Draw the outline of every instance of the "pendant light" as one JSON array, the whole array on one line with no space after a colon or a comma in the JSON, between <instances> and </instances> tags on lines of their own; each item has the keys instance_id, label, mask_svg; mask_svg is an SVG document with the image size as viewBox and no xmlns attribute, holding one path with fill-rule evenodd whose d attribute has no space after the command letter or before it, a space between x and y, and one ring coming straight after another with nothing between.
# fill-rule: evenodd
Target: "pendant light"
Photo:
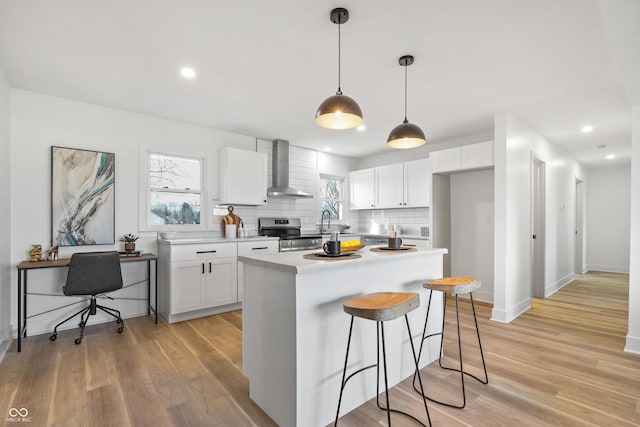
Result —
<instances>
[{"instance_id":1,"label":"pendant light","mask_svg":"<svg viewBox=\"0 0 640 427\"><path fill-rule=\"evenodd\" d=\"M356 101L342 93L341 88L341 76L340 71L341 61L341 36L340 29L342 24L347 22L349 17L347 9L341 8L334 8L330 14L330 21L338 25L338 89L336 94L325 99L317 109L315 121L320 126L332 129L348 129L356 127L363 123L363 116L361 110Z\"/></svg>"},{"instance_id":2,"label":"pendant light","mask_svg":"<svg viewBox=\"0 0 640 427\"><path fill-rule=\"evenodd\" d=\"M405 68L405 117L403 123L397 126L390 132L387 143L390 148L403 149L418 147L426 143L425 136L422 130L417 125L410 123L407 119L407 69L414 61L414 57L410 55L405 55L399 58L399 64Z\"/></svg>"}]
</instances>

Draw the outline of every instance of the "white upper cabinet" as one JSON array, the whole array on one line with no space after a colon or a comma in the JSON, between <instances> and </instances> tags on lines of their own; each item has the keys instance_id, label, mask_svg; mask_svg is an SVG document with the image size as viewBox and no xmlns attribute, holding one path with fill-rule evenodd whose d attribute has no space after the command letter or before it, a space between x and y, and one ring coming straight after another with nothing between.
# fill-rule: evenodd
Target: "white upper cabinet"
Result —
<instances>
[{"instance_id":1,"label":"white upper cabinet","mask_svg":"<svg viewBox=\"0 0 640 427\"><path fill-rule=\"evenodd\" d=\"M399 163L375 168L375 179L376 199L375 208L379 209L398 208L403 207L404 200L403 195L404 189L403 164Z\"/></svg>"},{"instance_id":2,"label":"white upper cabinet","mask_svg":"<svg viewBox=\"0 0 640 427\"><path fill-rule=\"evenodd\" d=\"M473 169L494 166L493 153L493 142L491 141L475 144L460 147L461 151L461 163L462 169Z\"/></svg>"},{"instance_id":3,"label":"white upper cabinet","mask_svg":"<svg viewBox=\"0 0 640 427\"><path fill-rule=\"evenodd\" d=\"M350 202L350 209L386 209L412 207L429 207L431 200L431 175L429 159L421 159L413 161L388 165L356 171L350 173L350 187L351 191Z\"/></svg>"},{"instance_id":4,"label":"white upper cabinet","mask_svg":"<svg viewBox=\"0 0 640 427\"><path fill-rule=\"evenodd\" d=\"M486 142L468 145L445 150L435 151L430 153L431 164L433 173L451 172L474 169L479 169L493 166L493 141Z\"/></svg>"},{"instance_id":5,"label":"white upper cabinet","mask_svg":"<svg viewBox=\"0 0 640 427\"><path fill-rule=\"evenodd\" d=\"M436 151L430 153L431 164L433 173L454 171L461 169L461 154L460 147L456 147L451 149Z\"/></svg>"},{"instance_id":6,"label":"white upper cabinet","mask_svg":"<svg viewBox=\"0 0 640 427\"><path fill-rule=\"evenodd\" d=\"M267 154L227 147L219 150L219 194L218 203L223 204L254 205L264 205L267 201Z\"/></svg>"},{"instance_id":7,"label":"white upper cabinet","mask_svg":"<svg viewBox=\"0 0 640 427\"><path fill-rule=\"evenodd\" d=\"M431 164L429 159L420 159L404 163L404 196L403 207L427 207L431 205Z\"/></svg>"},{"instance_id":8,"label":"white upper cabinet","mask_svg":"<svg viewBox=\"0 0 640 427\"><path fill-rule=\"evenodd\" d=\"M354 171L349 174L350 189L350 205L351 209L371 209L375 207L375 172L373 168L355 171Z\"/></svg>"}]
</instances>

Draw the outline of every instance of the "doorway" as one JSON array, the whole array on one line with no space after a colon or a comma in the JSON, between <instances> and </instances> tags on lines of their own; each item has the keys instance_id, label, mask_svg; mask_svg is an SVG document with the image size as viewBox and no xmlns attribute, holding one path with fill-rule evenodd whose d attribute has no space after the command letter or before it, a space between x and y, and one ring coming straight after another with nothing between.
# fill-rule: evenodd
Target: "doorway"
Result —
<instances>
[{"instance_id":1,"label":"doorway","mask_svg":"<svg viewBox=\"0 0 640 427\"><path fill-rule=\"evenodd\" d=\"M575 182L575 229L574 238L575 236L574 245L574 272L577 274L584 274L583 261L583 204L584 198L582 181L576 177Z\"/></svg>"},{"instance_id":2,"label":"doorway","mask_svg":"<svg viewBox=\"0 0 640 427\"><path fill-rule=\"evenodd\" d=\"M532 153L531 160L531 193L532 197L531 204L531 296L538 298L545 298L545 284L544 280L545 272L545 260L544 262L545 249L545 162Z\"/></svg>"}]
</instances>

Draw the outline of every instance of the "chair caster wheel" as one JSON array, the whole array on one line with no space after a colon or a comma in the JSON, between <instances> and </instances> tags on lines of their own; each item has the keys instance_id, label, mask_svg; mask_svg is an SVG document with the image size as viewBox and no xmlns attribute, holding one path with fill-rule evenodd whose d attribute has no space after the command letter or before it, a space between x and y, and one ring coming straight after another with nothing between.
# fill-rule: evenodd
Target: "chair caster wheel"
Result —
<instances>
[{"instance_id":1,"label":"chair caster wheel","mask_svg":"<svg viewBox=\"0 0 640 427\"><path fill-rule=\"evenodd\" d=\"M120 326L117 330L117 331L120 335L123 331L124 329L124 326Z\"/></svg>"},{"instance_id":2,"label":"chair caster wheel","mask_svg":"<svg viewBox=\"0 0 640 427\"><path fill-rule=\"evenodd\" d=\"M50 341L55 341L57 338L57 333L55 333L49 337Z\"/></svg>"},{"instance_id":3,"label":"chair caster wheel","mask_svg":"<svg viewBox=\"0 0 640 427\"><path fill-rule=\"evenodd\" d=\"M76 345L77 345L81 344L82 340L82 338L76 338L75 341L74 341Z\"/></svg>"}]
</instances>

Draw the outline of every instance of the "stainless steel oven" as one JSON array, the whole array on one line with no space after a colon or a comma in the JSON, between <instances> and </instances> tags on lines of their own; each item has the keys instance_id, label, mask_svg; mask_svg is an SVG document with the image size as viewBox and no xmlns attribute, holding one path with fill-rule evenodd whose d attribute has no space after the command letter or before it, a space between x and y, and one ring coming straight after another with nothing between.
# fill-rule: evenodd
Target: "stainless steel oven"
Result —
<instances>
[{"instance_id":1,"label":"stainless steel oven","mask_svg":"<svg viewBox=\"0 0 640 427\"><path fill-rule=\"evenodd\" d=\"M301 235L301 222L300 218L288 218L284 217L276 218L258 218L258 231L259 235L275 237L280 237L279 248L280 252L318 249L322 247L322 239L321 235Z\"/></svg>"}]
</instances>

